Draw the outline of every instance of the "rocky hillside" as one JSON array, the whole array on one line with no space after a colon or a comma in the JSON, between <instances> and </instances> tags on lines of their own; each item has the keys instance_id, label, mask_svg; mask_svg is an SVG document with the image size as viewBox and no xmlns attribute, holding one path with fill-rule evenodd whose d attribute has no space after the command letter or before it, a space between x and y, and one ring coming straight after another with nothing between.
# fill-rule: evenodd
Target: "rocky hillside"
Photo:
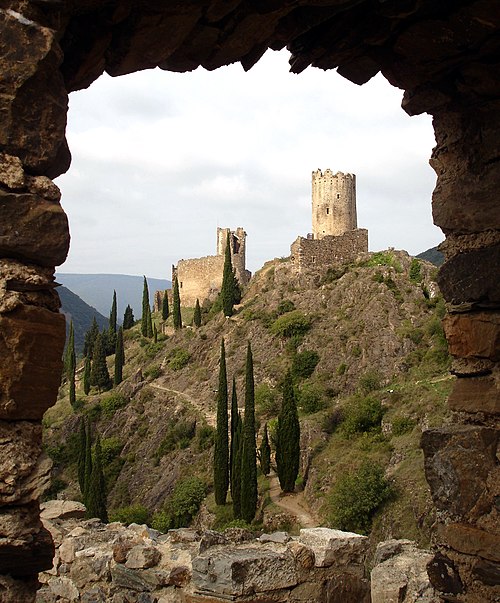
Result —
<instances>
[{"instance_id":1,"label":"rocky hillside","mask_svg":"<svg viewBox=\"0 0 500 603\"><path fill-rule=\"evenodd\" d=\"M269 421L271 431L280 403L280 385L287 368L293 368L301 417L301 475L296 486L304 489L305 500L324 526L341 527L332 507L336 485L367 463L381 467L391 485L389 501L375 517L372 538L407 537L426 543L433 510L423 474L423 461L418 445L422 428L445 420L445 400L450 384L447 369L448 358L440 321L444 309L434 280L435 266L411 259L405 252L388 251L362 256L356 264L322 273L294 275L287 260L270 261L254 276L235 315L229 319L205 309L203 325L197 329L189 327L177 332L155 316L158 329L164 333L155 343L141 337L138 326L126 332L125 380L118 388L100 395L93 391L87 398L78 388L78 410L71 410L64 389L56 406L44 418L46 449L55 462L52 495L59 491L61 496L77 499L76 470L77 430L81 415L89 416L102 437L111 515L135 508L147 516L162 509L178 482L192 476L201 479L210 493L212 443L220 341L224 336L229 383L234 375L242 407L246 343L251 341L254 359L258 424ZM232 520L230 508L215 511L209 495L200 522L220 527ZM278 511L265 496L266 481L261 478L263 519ZM182 309L185 325L191 322L192 309Z\"/></svg>"}]
</instances>

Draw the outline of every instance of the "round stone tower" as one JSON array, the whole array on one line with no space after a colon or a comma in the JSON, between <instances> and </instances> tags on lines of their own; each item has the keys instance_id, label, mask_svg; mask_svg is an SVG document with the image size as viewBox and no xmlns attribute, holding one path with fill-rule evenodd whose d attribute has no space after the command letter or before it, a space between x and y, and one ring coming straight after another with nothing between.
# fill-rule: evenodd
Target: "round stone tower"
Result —
<instances>
[{"instance_id":1,"label":"round stone tower","mask_svg":"<svg viewBox=\"0 0 500 603\"><path fill-rule=\"evenodd\" d=\"M314 239L321 239L326 236L332 235L337 236L341 235L348 231L357 229L356 196L356 178L354 174L345 174L341 172L334 174L328 168L323 174L321 170L312 171L312 227Z\"/></svg>"}]
</instances>

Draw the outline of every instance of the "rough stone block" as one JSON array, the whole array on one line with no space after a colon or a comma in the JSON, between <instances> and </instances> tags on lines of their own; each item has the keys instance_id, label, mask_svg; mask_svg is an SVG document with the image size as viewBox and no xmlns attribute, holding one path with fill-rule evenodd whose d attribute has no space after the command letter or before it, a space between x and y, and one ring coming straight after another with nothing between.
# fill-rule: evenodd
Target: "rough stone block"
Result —
<instances>
[{"instance_id":1,"label":"rough stone block","mask_svg":"<svg viewBox=\"0 0 500 603\"><path fill-rule=\"evenodd\" d=\"M0 255L30 261L43 266L56 266L61 264L65 261L69 248L70 237L67 216L59 203L48 200L34 194L8 192L0 190Z\"/></svg>"},{"instance_id":2,"label":"rough stone block","mask_svg":"<svg viewBox=\"0 0 500 603\"><path fill-rule=\"evenodd\" d=\"M193 559L193 583L196 589L212 594L230 596L245 595L289 588L296 585L298 581L294 558L291 553L276 545L267 544L258 546L229 546L213 548Z\"/></svg>"},{"instance_id":3,"label":"rough stone block","mask_svg":"<svg viewBox=\"0 0 500 603\"><path fill-rule=\"evenodd\" d=\"M467 524L461 523L450 523L450 524L438 526L438 538L439 542L461 553L482 558L495 563L500 563L500 535L479 529Z\"/></svg>"},{"instance_id":4,"label":"rough stone block","mask_svg":"<svg viewBox=\"0 0 500 603\"><path fill-rule=\"evenodd\" d=\"M85 505L77 501L65 500L50 500L41 504L40 509L40 515L43 521L44 520L65 519L78 518L82 519L85 515L86 509Z\"/></svg>"},{"instance_id":5,"label":"rough stone block","mask_svg":"<svg viewBox=\"0 0 500 603\"><path fill-rule=\"evenodd\" d=\"M315 563L316 567L327 567L335 564L336 567L341 567L353 564L362 564L366 555L368 545L368 541L367 537L354 533L320 527L300 530L299 541L312 549L315 555Z\"/></svg>"},{"instance_id":6,"label":"rough stone block","mask_svg":"<svg viewBox=\"0 0 500 603\"><path fill-rule=\"evenodd\" d=\"M500 359L500 317L498 313L477 312L464 314L448 314L443 320L443 325L451 354L456 357L463 358L485 358L496 361Z\"/></svg>"},{"instance_id":7,"label":"rough stone block","mask_svg":"<svg viewBox=\"0 0 500 603\"><path fill-rule=\"evenodd\" d=\"M127 559L125 564L128 569L144 569L153 567L158 564L161 557L161 554L158 549L152 546L144 545L136 545L128 552Z\"/></svg>"},{"instance_id":8,"label":"rough stone block","mask_svg":"<svg viewBox=\"0 0 500 603\"><path fill-rule=\"evenodd\" d=\"M448 399L448 404L451 410L471 413L500 414L500 387L496 380L492 377L473 377L469 378L460 378L456 380L452 391Z\"/></svg>"},{"instance_id":9,"label":"rough stone block","mask_svg":"<svg viewBox=\"0 0 500 603\"><path fill-rule=\"evenodd\" d=\"M473 519L478 510L474 508L487 489L488 478L497 466L496 453L499 435L497 430L474 426L453 426L445 428L428 430L422 434L421 444L425 459L424 465L427 480L431 489L432 496L437 508L457 517ZM483 507L488 502L483 500Z\"/></svg>"},{"instance_id":10,"label":"rough stone block","mask_svg":"<svg viewBox=\"0 0 500 603\"><path fill-rule=\"evenodd\" d=\"M326 592L326 601L329 603L370 603L370 583L368 579L355 575L351 574L346 571L340 571L328 581Z\"/></svg>"},{"instance_id":11,"label":"rough stone block","mask_svg":"<svg viewBox=\"0 0 500 603\"><path fill-rule=\"evenodd\" d=\"M498 268L500 264L500 244L491 247L462 253L455 256L446 262L440 269L438 277L438 283L443 296L448 302L458 305L468 303L498 304L500 300L500 280L498 276Z\"/></svg>"},{"instance_id":12,"label":"rough stone block","mask_svg":"<svg viewBox=\"0 0 500 603\"><path fill-rule=\"evenodd\" d=\"M34 306L21 306L6 314L0 314L0 358L9 358L9 363L4 363L0 372L0 419L17 420L41 420L44 413L55 401L60 383L62 368L62 356L65 339L65 315Z\"/></svg>"}]
</instances>

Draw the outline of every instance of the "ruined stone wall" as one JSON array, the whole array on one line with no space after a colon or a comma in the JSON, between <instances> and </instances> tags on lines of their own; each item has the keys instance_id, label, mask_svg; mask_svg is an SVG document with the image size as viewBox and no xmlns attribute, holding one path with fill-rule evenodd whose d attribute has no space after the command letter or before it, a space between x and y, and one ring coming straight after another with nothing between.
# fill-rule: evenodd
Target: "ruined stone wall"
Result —
<instances>
[{"instance_id":1,"label":"ruined stone wall","mask_svg":"<svg viewBox=\"0 0 500 603\"><path fill-rule=\"evenodd\" d=\"M189 307L194 307L197 299L201 305L205 299L213 299L221 288L224 262L224 256L208 256L202 258L186 260L180 260L177 265L176 270L179 286L179 290L181 305Z\"/></svg>"},{"instance_id":2,"label":"ruined stone wall","mask_svg":"<svg viewBox=\"0 0 500 603\"><path fill-rule=\"evenodd\" d=\"M340 236L326 236L320 240L298 237L291 246L291 258L293 266L299 273L307 269L323 269L333 266L353 261L360 253L368 251L368 231L365 229L357 229L345 233Z\"/></svg>"},{"instance_id":3,"label":"ruined stone wall","mask_svg":"<svg viewBox=\"0 0 500 603\"><path fill-rule=\"evenodd\" d=\"M356 191L356 178L354 174L333 173L329 168L323 173L320 169L312 173L312 227L314 239L321 239L327 236L339 236L346 232L357 228Z\"/></svg>"}]
</instances>

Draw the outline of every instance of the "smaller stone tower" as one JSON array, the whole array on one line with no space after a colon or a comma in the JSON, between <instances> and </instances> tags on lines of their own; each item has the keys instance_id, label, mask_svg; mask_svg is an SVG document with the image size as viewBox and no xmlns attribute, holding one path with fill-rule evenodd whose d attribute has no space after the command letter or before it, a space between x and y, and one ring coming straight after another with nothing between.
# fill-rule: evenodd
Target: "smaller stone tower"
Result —
<instances>
[{"instance_id":1,"label":"smaller stone tower","mask_svg":"<svg viewBox=\"0 0 500 603\"><path fill-rule=\"evenodd\" d=\"M246 233L243 228L239 227L234 231L232 231L228 228L223 228L217 227L217 255L224 257L228 232L230 237L231 255L232 264L238 279L242 284L246 284L249 279L248 272L246 269Z\"/></svg>"},{"instance_id":2,"label":"smaller stone tower","mask_svg":"<svg viewBox=\"0 0 500 603\"><path fill-rule=\"evenodd\" d=\"M327 236L339 236L349 231L357 229L356 196L356 175L339 172L335 174L328 168L323 174L322 170L312 171L312 230L314 239L321 239Z\"/></svg>"}]
</instances>

